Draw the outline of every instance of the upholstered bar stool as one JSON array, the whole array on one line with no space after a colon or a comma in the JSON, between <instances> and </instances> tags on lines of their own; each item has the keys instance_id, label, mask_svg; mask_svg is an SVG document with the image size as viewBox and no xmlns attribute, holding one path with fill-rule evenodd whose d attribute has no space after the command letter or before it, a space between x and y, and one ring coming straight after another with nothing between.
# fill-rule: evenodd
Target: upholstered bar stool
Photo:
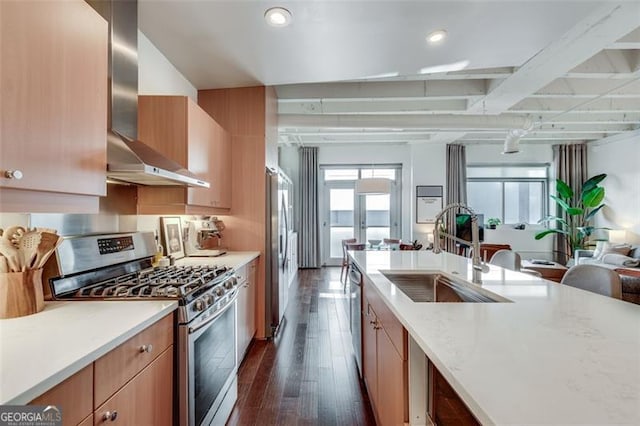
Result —
<instances>
[{"instance_id":1,"label":"upholstered bar stool","mask_svg":"<svg viewBox=\"0 0 640 426\"><path fill-rule=\"evenodd\" d=\"M346 275L345 273L347 269L348 265L348 261L346 244L351 243L356 243L356 238L352 238L348 239L345 239L341 241L342 250L343 256L342 260L341 269L340 282L343 282L343 275L346 280Z\"/></svg>"},{"instance_id":2,"label":"upholstered bar stool","mask_svg":"<svg viewBox=\"0 0 640 426\"><path fill-rule=\"evenodd\" d=\"M620 300L622 296L622 286L619 275L612 270L600 266L583 264L574 266L569 269L561 280L561 284L567 285L606 296L612 297Z\"/></svg>"}]
</instances>

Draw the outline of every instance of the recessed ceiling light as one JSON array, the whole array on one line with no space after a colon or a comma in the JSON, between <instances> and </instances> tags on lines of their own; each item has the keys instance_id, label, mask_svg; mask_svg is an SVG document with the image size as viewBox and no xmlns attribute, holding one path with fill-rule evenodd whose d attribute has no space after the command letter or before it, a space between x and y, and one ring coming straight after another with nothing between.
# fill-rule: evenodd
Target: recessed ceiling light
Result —
<instances>
[{"instance_id":1,"label":"recessed ceiling light","mask_svg":"<svg viewBox=\"0 0 640 426\"><path fill-rule=\"evenodd\" d=\"M284 27L289 25L291 21L292 17L290 12L286 9L279 7L274 7L267 10L264 15L266 20L269 25L276 27Z\"/></svg>"},{"instance_id":2,"label":"recessed ceiling light","mask_svg":"<svg viewBox=\"0 0 640 426\"><path fill-rule=\"evenodd\" d=\"M427 41L431 44L437 44L443 41L447 36L447 31L443 30L438 30L431 32L427 37Z\"/></svg>"}]
</instances>

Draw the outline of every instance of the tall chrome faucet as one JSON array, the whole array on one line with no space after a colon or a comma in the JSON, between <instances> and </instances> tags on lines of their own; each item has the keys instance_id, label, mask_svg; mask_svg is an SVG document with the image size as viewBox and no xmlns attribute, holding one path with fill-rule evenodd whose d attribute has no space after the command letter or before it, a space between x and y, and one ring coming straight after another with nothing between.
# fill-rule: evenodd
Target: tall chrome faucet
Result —
<instances>
[{"instance_id":1,"label":"tall chrome faucet","mask_svg":"<svg viewBox=\"0 0 640 426\"><path fill-rule=\"evenodd\" d=\"M440 246L440 236L447 237L459 243L466 245L471 245L472 249L472 283L481 284L481 272L488 272L488 266L482 262L480 255L479 240L479 229L477 215L471 208L461 203L453 203L448 205L436 216L433 233L434 239L433 253L440 253L442 250ZM448 212L460 209L465 210L471 215L471 233L472 241L467 241L449 233L440 230L443 219Z\"/></svg>"}]
</instances>

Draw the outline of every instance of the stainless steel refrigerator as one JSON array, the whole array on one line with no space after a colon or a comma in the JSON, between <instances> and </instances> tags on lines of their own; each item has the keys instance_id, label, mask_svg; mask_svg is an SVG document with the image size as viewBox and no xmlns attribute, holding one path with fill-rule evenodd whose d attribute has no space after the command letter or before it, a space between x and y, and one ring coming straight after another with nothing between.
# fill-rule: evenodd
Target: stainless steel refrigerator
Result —
<instances>
[{"instance_id":1,"label":"stainless steel refrigerator","mask_svg":"<svg viewBox=\"0 0 640 426\"><path fill-rule=\"evenodd\" d=\"M291 253L289 243L292 230L292 198L293 194L291 181L282 171L267 168L266 173L266 245L265 249L266 267L266 336L271 337L276 335L283 318L289 297L289 283L290 279L288 269Z\"/></svg>"}]
</instances>

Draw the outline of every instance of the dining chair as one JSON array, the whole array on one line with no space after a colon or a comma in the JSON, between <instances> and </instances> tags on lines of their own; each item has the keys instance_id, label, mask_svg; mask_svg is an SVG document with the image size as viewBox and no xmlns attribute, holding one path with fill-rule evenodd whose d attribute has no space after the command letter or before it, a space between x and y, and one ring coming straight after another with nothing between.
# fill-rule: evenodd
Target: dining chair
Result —
<instances>
[{"instance_id":1,"label":"dining chair","mask_svg":"<svg viewBox=\"0 0 640 426\"><path fill-rule=\"evenodd\" d=\"M512 250L511 246L508 244L498 244L484 243L480 243L479 247L480 251L480 258L486 260L492 258L494 254L500 250Z\"/></svg>"},{"instance_id":2,"label":"dining chair","mask_svg":"<svg viewBox=\"0 0 640 426\"><path fill-rule=\"evenodd\" d=\"M561 284L570 286L617 299L621 299L622 295L622 286L620 278L618 274L612 270L595 265L582 264L573 266L569 269L561 280Z\"/></svg>"},{"instance_id":3,"label":"dining chair","mask_svg":"<svg viewBox=\"0 0 640 426\"><path fill-rule=\"evenodd\" d=\"M341 269L340 282L343 282L343 275L346 279L348 277L345 273L348 267L348 261L346 244L351 243L356 243L357 239L355 238L351 238L349 239L345 239L341 240L342 252L343 256L342 258Z\"/></svg>"},{"instance_id":4,"label":"dining chair","mask_svg":"<svg viewBox=\"0 0 640 426\"><path fill-rule=\"evenodd\" d=\"M355 243L347 243L345 244L347 252L348 251L356 251L365 250L366 248L366 244L364 243L357 243L353 242Z\"/></svg>"},{"instance_id":5,"label":"dining chair","mask_svg":"<svg viewBox=\"0 0 640 426\"><path fill-rule=\"evenodd\" d=\"M495 252L489 261L490 264L502 267L503 268L515 271L520 271L521 267L521 259L520 255L516 252L511 250L502 249Z\"/></svg>"}]
</instances>

